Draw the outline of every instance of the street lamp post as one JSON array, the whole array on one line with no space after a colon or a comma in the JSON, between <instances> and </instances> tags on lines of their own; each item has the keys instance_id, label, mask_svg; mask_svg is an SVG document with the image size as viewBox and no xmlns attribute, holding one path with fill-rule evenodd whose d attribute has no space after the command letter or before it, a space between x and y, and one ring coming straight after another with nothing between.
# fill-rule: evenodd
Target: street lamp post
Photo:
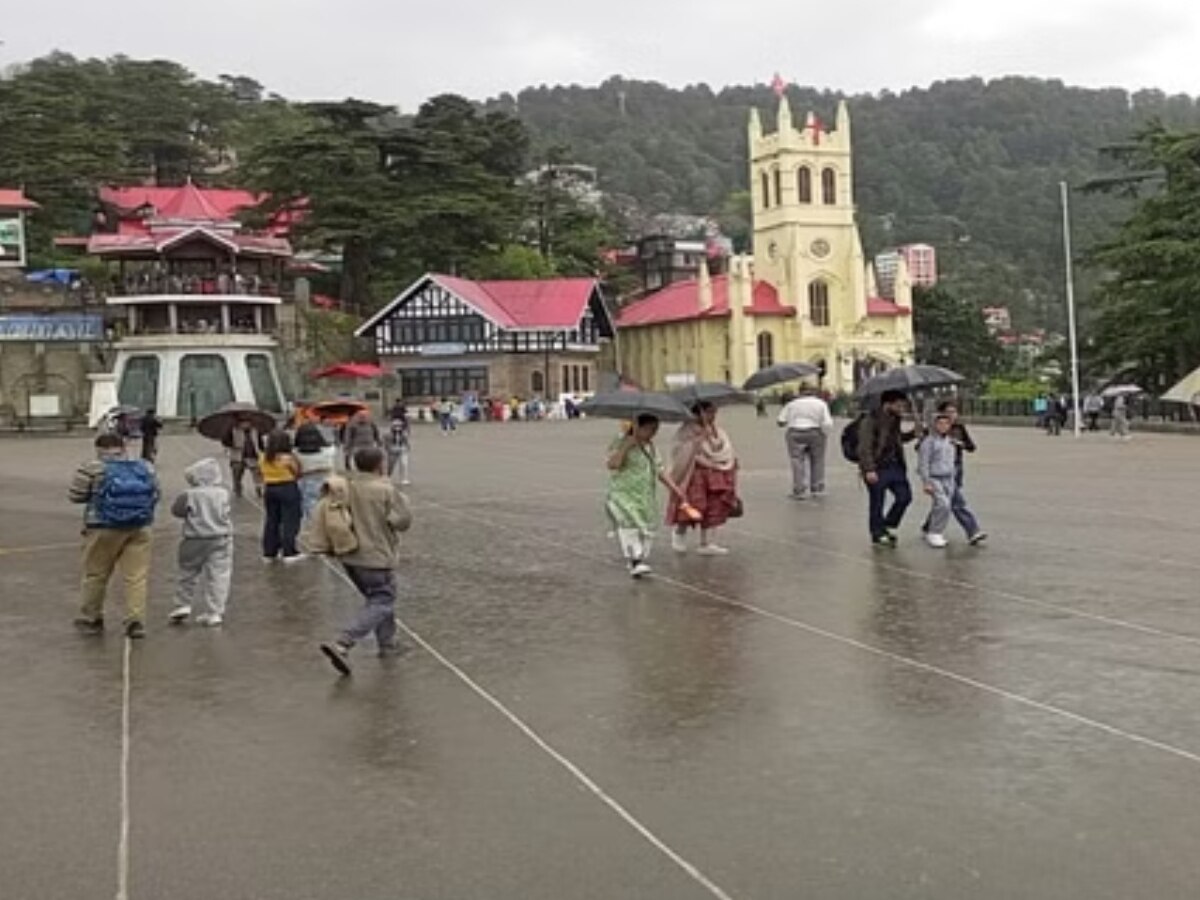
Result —
<instances>
[{"instance_id":1,"label":"street lamp post","mask_svg":"<svg viewBox=\"0 0 1200 900\"><path fill-rule=\"evenodd\" d=\"M1069 197L1069 188L1066 181L1060 181L1060 191L1062 208L1066 298L1067 302L1072 392L1074 435L1079 438L1082 432L1078 347L1075 302Z\"/></svg>"}]
</instances>

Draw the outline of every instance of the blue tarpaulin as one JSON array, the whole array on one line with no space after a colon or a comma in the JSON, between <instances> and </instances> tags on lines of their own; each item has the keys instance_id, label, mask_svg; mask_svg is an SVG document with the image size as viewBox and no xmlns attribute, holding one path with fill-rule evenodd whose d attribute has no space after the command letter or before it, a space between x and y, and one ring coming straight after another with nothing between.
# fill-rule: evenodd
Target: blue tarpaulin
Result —
<instances>
[{"instance_id":1,"label":"blue tarpaulin","mask_svg":"<svg viewBox=\"0 0 1200 900\"><path fill-rule=\"evenodd\" d=\"M55 268L30 272L25 276L27 282L45 284L54 283L68 285L78 278L79 272L73 269Z\"/></svg>"}]
</instances>

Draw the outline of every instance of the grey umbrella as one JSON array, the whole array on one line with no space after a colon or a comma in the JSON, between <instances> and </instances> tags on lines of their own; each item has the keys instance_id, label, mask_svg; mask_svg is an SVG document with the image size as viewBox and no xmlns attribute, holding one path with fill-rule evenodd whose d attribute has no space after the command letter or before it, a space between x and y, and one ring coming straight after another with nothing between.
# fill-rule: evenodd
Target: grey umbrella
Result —
<instances>
[{"instance_id":1,"label":"grey umbrella","mask_svg":"<svg viewBox=\"0 0 1200 900\"><path fill-rule=\"evenodd\" d=\"M625 390L594 394L580 405L580 411L589 416L629 420L634 419L643 414L653 415L663 421L686 421L694 418L688 408L676 398L668 394Z\"/></svg>"},{"instance_id":2,"label":"grey umbrella","mask_svg":"<svg viewBox=\"0 0 1200 900\"><path fill-rule=\"evenodd\" d=\"M743 389L747 391L756 391L779 384L811 377L819 375L819 370L817 366L807 363L780 363L760 370L750 377L743 385Z\"/></svg>"},{"instance_id":3,"label":"grey umbrella","mask_svg":"<svg viewBox=\"0 0 1200 900\"><path fill-rule=\"evenodd\" d=\"M230 403L215 412L211 413L200 420L197 429L202 436L215 440L223 440L241 423L250 422L253 428L261 434L266 434L274 430L276 423L272 415L248 403Z\"/></svg>"},{"instance_id":4,"label":"grey umbrella","mask_svg":"<svg viewBox=\"0 0 1200 900\"><path fill-rule=\"evenodd\" d=\"M964 381L964 377L952 370L930 365L915 364L890 369L867 380L856 392L856 396L863 398L877 396L889 391L897 391L909 393L954 385Z\"/></svg>"},{"instance_id":5,"label":"grey umbrella","mask_svg":"<svg viewBox=\"0 0 1200 900\"><path fill-rule=\"evenodd\" d=\"M690 409L700 404L710 404L717 407L740 403L747 403L753 400L747 393L727 384L719 382L702 382L672 391L670 395L678 400L686 407Z\"/></svg>"}]
</instances>

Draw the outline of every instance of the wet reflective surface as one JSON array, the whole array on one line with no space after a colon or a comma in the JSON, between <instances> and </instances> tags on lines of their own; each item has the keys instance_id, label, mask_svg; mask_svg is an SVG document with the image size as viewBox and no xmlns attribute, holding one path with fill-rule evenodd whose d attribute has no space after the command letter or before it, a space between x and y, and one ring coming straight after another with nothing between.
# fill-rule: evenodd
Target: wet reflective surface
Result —
<instances>
[{"instance_id":1,"label":"wet reflective surface","mask_svg":"<svg viewBox=\"0 0 1200 900\"><path fill-rule=\"evenodd\" d=\"M1200 628L1196 440L1142 435L1130 445L1048 438L1033 430L979 430L980 453L968 463L968 496L994 540L984 549L929 550L916 539L924 503L915 504L898 550L876 551L866 543L865 496L842 461L831 461L831 496L819 503L787 501L787 461L775 426L737 411L726 422L741 452L747 516L721 538L734 552L721 560L673 556L663 535L653 559L659 578L631 583L600 516L603 450L614 431L610 423L509 424L463 428L452 439L418 428L413 460L417 522L408 540L401 617L442 659L404 635L405 654L385 661L360 647L353 680L339 681L315 650L359 603L347 585L318 560L285 569L258 562L256 508L240 504L234 593L225 630L168 629L175 545L172 522L156 544L149 637L132 654L130 898L690 898L776 898L1195 898L1200 880ZM78 510L64 502L66 483L87 442L63 439L0 443L0 712L0 895L6 899L112 897L117 879L122 644L115 634L89 642L70 631L76 595ZM174 437L163 442L163 479L169 497L182 486L182 468L213 445ZM564 758L656 839L651 842L561 764ZM540 746L464 681L460 672L541 738Z\"/></svg>"}]
</instances>

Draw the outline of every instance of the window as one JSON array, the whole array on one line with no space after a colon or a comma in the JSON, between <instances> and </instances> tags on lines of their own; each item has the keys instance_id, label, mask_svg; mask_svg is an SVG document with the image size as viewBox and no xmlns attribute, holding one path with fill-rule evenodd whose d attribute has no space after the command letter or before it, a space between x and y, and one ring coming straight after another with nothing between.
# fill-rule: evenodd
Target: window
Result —
<instances>
[{"instance_id":1,"label":"window","mask_svg":"<svg viewBox=\"0 0 1200 900\"><path fill-rule=\"evenodd\" d=\"M773 335L768 332L761 332L757 338L758 368L766 368L774 365Z\"/></svg>"},{"instance_id":2,"label":"window","mask_svg":"<svg viewBox=\"0 0 1200 900\"><path fill-rule=\"evenodd\" d=\"M834 169L830 168L825 168L822 173L822 194L824 205L836 205L837 201L837 175Z\"/></svg>"},{"instance_id":3,"label":"window","mask_svg":"<svg viewBox=\"0 0 1200 900\"><path fill-rule=\"evenodd\" d=\"M780 169L775 169L774 173L775 203L777 206L783 203L782 173Z\"/></svg>"},{"instance_id":4,"label":"window","mask_svg":"<svg viewBox=\"0 0 1200 900\"><path fill-rule=\"evenodd\" d=\"M590 366L585 365L582 369L582 391L586 392L590 392Z\"/></svg>"},{"instance_id":5,"label":"window","mask_svg":"<svg viewBox=\"0 0 1200 900\"><path fill-rule=\"evenodd\" d=\"M179 387L177 401L177 414L193 417L202 417L235 400L233 389L226 361L222 356L215 354L188 354L183 357L180 364Z\"/></svg>"},{"instance_id":6,"label":"window","mask_svg":"<svg viewBox=\"0 0 1200 900\"><path fill-rule=\"evenodd\" d=\"M545 380L543 372L535 370L531 376L531 391L535 394L542 394L545 390Z\"/></svg>"},{"instance_id":7,"label":"window","mask_svg":"<svg viewBox=\"0 0 1200 900\"><path fill-rule=\"evenodd\" d=\"M269 357L264 354L249 354L246 358L246 366L256 405L261 409L270 412L279 413L283 412L282 402L280 397Z\"/></svg>"},{"instance_id":8,"label":"window","mask_svg":"<svg viewBox=\"0 0 1200 900\"><path fill-rule=\"evenodd\" d=\"M577 393L581 390L581 379L580 366L576 365L572 367L572 378L571 391Z\"/></svg>"},{"instance_id":9,"label":"window","mask_svg":"<svg viewBox=\"0 0 1200 900\"><path fill-rule=\"evenodd\" d=\"M768 174L766 172L762 172L760 177L761 179L762 200L763 208L770 208L770 183Z\"/></svg>"},{"instance_id":10,"label":"window","mask_svg":"<svg viewBox=\"0 0 1200 900\"><path fill-rule=\"evenodd\" d=\"M812 194L812 170L807 166L803 166L798 169L797 175L798 189L798 199L801 204L811 204L813 199Z\"/></svg>"},{"instance_id":11,"label":"window","mask_svg":"<svg viewBox=\"0 0 1200 900\"><path fill-rule=\"evenodd\" d=\"M157 356L135 356L129 359L123 371L118 391L118 400L123 405L135 406L143 410L158 406L158 394L160 363Z\"/></svg>"},{"instance_id":12,"label":"window","mask_svg":"<svg viewBox=\"0 0 1200 900\"><path fill-rule=\"evenodd\" d=\"M830 323L829 288L826 282L818 280L811 282L808 289L809 299L809 316L814 326L821 327L827 327Z\"/></svg>"},{"instance_id":13,"label":"window","mask_svg":"<svg viewBox=\"0 0 1200 900\"><path fill-rule=\"evenodd\" d=\"M562 365L562 374L561 391L565 393L570 389L570 365Z\"/></svg>"},{"instance_id":14,"label":"window","mask_svg":"<svg viewBox=\"0 0 1200 900\"><path fill-rule=\"evenodd\" d=\"M401 393L406 398L429 398L456 397L466 393L486 394L488 390L488 369L484 367L448 367L439 368L402 369L398 373L401 379Z\"/></svg>"}]
</instances>

